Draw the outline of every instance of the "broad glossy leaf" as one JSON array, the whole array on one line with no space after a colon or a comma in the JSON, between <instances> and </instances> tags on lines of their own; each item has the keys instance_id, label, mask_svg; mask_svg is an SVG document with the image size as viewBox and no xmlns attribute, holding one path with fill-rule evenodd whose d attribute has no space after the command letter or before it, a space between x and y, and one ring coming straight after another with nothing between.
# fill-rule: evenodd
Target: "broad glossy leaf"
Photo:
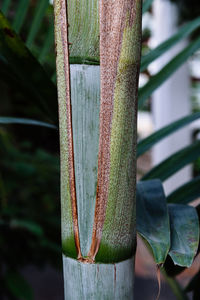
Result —
<instances>
[{"instance_id":1,"label":"broad glossy leaf","mask_svg":"<svg viewBox=\"0 0 200 300\"><path fill-rule=\"evenodd\" d=\"M158 178L162 181L164 181L182 168L193 161L200 156L200 141L197 141L192 144L186 147L172 155L149 171L148 173L143 176L142 180L152 179L154 178Z\"/></svg>"},{"instance_id":2,"label":"broad glossy leaf","mask_svg":"<svg viewBox=\"0 0 200 300\"><path fill-rule=\"evenodd\" d=\"M142 140L138 143L137 152L137 158L148 150L155 144L160 141L167 136L177 130L189 124L200 117L200 112L196 112L198 113L195 113L180 119L164 127L152 134L146 138Z\"/></svg>"},{"instance_id":3,"label":"broad glossy leaf","mask_svg":"<svg viewBox=\"0 0 200 300\"><path fill-rule=\"evenodd\" d=\"M180 266L186 267L190 267L196 254L198 248L199 238L199 222L197 213L195 208L190 206L179 204L169 204L168 207L170 219L171 237L171 245L169 253L174 263Z\"/></svg>"},{"instance_id":4,"label":"broad glossy leaf","mask_svg":"<svg viewBox=\"0 0 200 300\"><path fill-rule=\"evenodd\" d=\"M140 109L142 107L146 99L166 80L187 60L193 53L199 49L200 45L200 37L197 38L197 39L193 41L183 50L177 55L168 63L156 74L150 78L150 80L143 87L139 89L139 102L138 104Z\"/></svg>"},{"instance_id":5,"label":"broad glossy leaf","mask_svg":"<svg viewBox=\"0 0 200 300\"><path fill-rule=\"evenodd\" d=\"M200 17L196 18L196 19L189 22L185 25L180 28L177 33L176 33L171 37L162 43L157 47L142 57L141 62L141 69L140 67L141 72L144 71L151 62L156 59L168 50L182 39L187 37L196 29L200 26ZM148 0L150 1L152 0Z\"/></svg>"},{"instance_id":6,"label":"broad glossy leaf","mask_svg":"<svg viewBox=\"0 0 200 300\"><path fill-rule=\"evenodd\" d=\"M170 194L167 198L167 202L170 203L177 203L186 204L200 197L200 176L197 177L183 185Z\"/></svg>"},{"instance_id":7,"label":"broad glossy leaf","mask_svg":"<svg viewBox=\"0 0 200 300\"><path fill-rule=\"evenodd\" d=\"M13 74L18 80L21 84L27 97L27 101L30 99L35 102L35 105L39 106L42 111L46 114L46 118L48 118L54 121L57 121L57 92L56 87L51 80L47 75L42 67L26 47L23 42L20 38L12 29L9 23L5 17L0 13L0 54L9 66Z\"/></svg>"},{"instance_id":8,"label":"broad glossy leaf","mask_svg":"<svg viewBox=\"0 0 200 300\"><path fill-rule=\"evenodd\" d=\"M7 272L5 276L4 277L5 284L8 289L13 296L17 298L15 299L26 300L33 300L34 298L32 289L26 280L17 272Z\"/></svg>"},{"instance_id":9,"label":"broad glossy leaf","mask_svg":"<svg viewBox=\"0 0 200 300\"><path fill-rule=\"evenodd\" d=\"M58 128L54 125L44 122L31 119L23 118L7 117L0 117L0 124L14 124L29 125L40 126L55 129L57 129Z\"/></svg>"},{"instance_id":10,"label":"broad glossy leaf","mask_svg":"<svg viewBox=\"0 0 200 300\"><path fill-rule=\"evenodd\" d=\"M170 247L170 229L168 213L166 201L161 181L157 179L144 182L138 182L137 185L137 230L140 235L147 241L151 248L153 253L154 258L157 264L164 263L165 260Z\"/></svg>"}]
</instances>

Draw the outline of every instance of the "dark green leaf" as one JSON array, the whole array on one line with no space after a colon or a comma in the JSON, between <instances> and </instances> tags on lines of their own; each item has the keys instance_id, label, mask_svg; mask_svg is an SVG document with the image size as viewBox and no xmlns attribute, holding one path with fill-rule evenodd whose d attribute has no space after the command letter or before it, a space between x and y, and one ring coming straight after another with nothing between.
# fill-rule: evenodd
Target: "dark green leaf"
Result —
<instances>
[{"instance_id":1,"label":"dark green leaf","mask_svg":"<svg viewBox=\"0 0 200 300\"><path fill-rule=\"evenodd\" d=\"M137 230L140 235L147 241L151 248L153 253L154 258L157 264L164 263L166 257L170 247L170 230L168 213L167 209L166 200L163 189L162 184L160 180L155 179L145 182L138 182L137 185Z\"/></svg>"},{"instance_id":2,"label":"dark green leaf","mask_svg":"<svg viewBox=\"0 0 200 300\"><path fill-rule=\"evenodd\" d=\"M54 45L54 27L53 20L52 22L49 26L48 33L47 31L46 37L39 56L39 60L41 63L45 61L45 58L48 52L52 45Z\"/></svg>"},{"instance_id":3,"label":"dark green leaf","mask_svg":"<svg viewBox=\"0 0 200 300\"><path fill-rule=\"evenodd\" d=\"M20 38L12 29L5 17L0 13L0 54L7 63L15 76L21 84L27 96L27 101L29 98L45 112L46 116L52 120L57 122L57 94L56 87L47 75L42 67L25 46Z\"/></svg>"},{"instance_id":4,"label":"dark green leaf","mask_svg":"<svg viewBox=\"0 0 200 300\"><path fill-rule=\"evenodd\" d=\"M23 118L7 117L0 117L0 124L14 124L29 125L40 126L54 129L58 128L56 126L48 123L31 119Z\"/></svg>"},{"instance_id":5,"label":"dark green leaf","mask_svg":"<svg viewBox=\"0 0 200 300\"><path fill-rule=\"evenodd\" d=\"M200 156L200 141L197 141L192 144L186 147L172 155L168 158L156 166L143 176L142 180L144 180L158 178L162 181L164 181L182 168L196 159Z\"/></svg>"},{"instance_id":6,"label":"dark green leaf","mask_svg":"<svg viewBox=\"0 0 200 300\"><path fill-rule=\"evenodd\" d=\"M62 250L62 249L61 245L55 243L51 241L44 238L43 240L42 238L41 244L42 246L51 250L57 253L61 254Z\"/></svg>"},{"instance_id":7,"label":"dark green leaf","mask_svg":"<svg viewBox=\"0 0 200 300\"><path fill-rule=\"evenodd\" d=\"M41 25L42 20L49 5L49 0L40 0L37 5L35 9L35 12L33 21L31 25L31 28L27 39L26 46L30 48L34 40Z\"/></svg>"},{"instance_id":8,"label":"dark green leaf","mask_svg":"<svg viewBox=\"0 0 200 300\"><path fill-rule=\"evenodd\" d=\"M200 112L196 112L198 113L195 113L180 119L162 128L146 138L142 140L138 143L137 152L137 158L148 150L155 144L175 131L187 125L197 119L200 118Z\"/></svg>"},{"instance_id":9,"label":"dark green leaf","mask_svg":"<svg viewBox=\"0 0 200 300\"><path fill-rule=\"evenodd\" d=\"M14 85L15 85L19 86L20 84L19 80L17 78L13 73L13 71L11 67L9 65L6 59L0 55L0 79L6 83L8 83L13 86Z\"/></svg>"},{"instance_id":10,"label":"dark green leaf","mask_svg":"<svg viewBox=\"0 0 200 300\"><path fill-rule=\"evenodd\" d=\"M11 294L19 300L33 300L34 298L32 289L26 280L17 272L9 272L5 275L4 279L6 287L8 288Z\"/></svg>"},{"instance_id":11,"label":"dark green leaf","mask_svg":"<svg viewBox=\"0 0 200 300\"><path fill-rule=\"evenodd\" d=\"M148 82L143 87L139 89L139 102L138 104L140 109L142 107L146 99L166 80L187 60L193 53L199 49L200 45L200 37L197 38L197 39L193 41L183 50L177 55L159 71L156 75L152 76Z\"/></svg>"},{"instance_id":12,"label":"dark green leaf","mask_svg":"<svg viewBox=\"0 0 200 300\"><path fill-rule=\"evenodd\" d=\"M6 15L7 15L11 2L11 0L4 0L1 8L2 12Z\"/></svg>"},{"instance_id":13,"label":"dark green leaf","mask_svg":"<svg viewBox=\"0 0 200 300\"><path fill-rule=\"evenodd\" d=\"M196 19L189 22L185 25L180 28L177 33L176 33L171 37L159 45L159 46L152 50L144 56L142 57L141 62L141 69L140 67L141 72L144 71L151 62L159 57L177 43L184 38L188 37L192 32L200 26L200 17L196 18Z\"/></svg>"},{"instance_id":14,"label":"dark green leaf","mask_svg":"<svg viewBox=\"0 0 200 300\"><path fill-rule=\"evenodd\" d=\"M186 267L190 267L196 254L198 248L199 240L199 222L197 213L195 208L187 205L175 204L169 204L168 207L170 219L171 239L171 245L169 253L174 263L180 266Z\"/></svg>"},{"instance_id":15,"label":"dark green leaf","mask_svg":"<svg viewBox=\"0 0 200 300\"><path fill-rule=\"evenodd\" d=\"M10 226L13 228L18 228L25 229L37 236L42 236L43 234L43 228L42 230L41 226L34 222L29 220L15 219L14 219L10 222Z\"/></svg>"},{"instance_id":16,"label":"dark green leaf","mask_svg":"<svg viewBox=\"0 0 200 300\"><path fill-rule=\"evenodd\" d=\"M56 71L55 71L52 76L51 78L52 82L56 83L57 75L56 76Z\"/></svg>"},{"instance_id":17,"label":"dark green leaf","mask_svg":"<svg viewBox=\"0 0 200 300\"><path fill-rule=\"evenodd\" d=\"M30 1L31 0L20 0L20 1L17 8L15 15L15 17L13 23L13 28L16 32L20 33L19 32L22 26L26 16L26 12L27 13Z\"/></svg>"},{"instance_id":18,"label":"dark green leaf","mask_svg":"<svg viewBox=\"0 0 200 300\"><path fill-rule=\"evenodd\" d=\"M197 177L183 185L170 194L167 198L167 202L170 203L177 203L186 204L200 197L200 176Z\"/></svg>"},{"instance_id":19,"label":"dark green leaf","mask_svg":"<svg viewBox=\"0 0 200 300\"><path fill-rule=\"evenodd\" d=\"M150 7L152 4L153 0L145 0L143 3L143 8L142 12L143 14L148 11Z\"/></svg>"}]
</instances>

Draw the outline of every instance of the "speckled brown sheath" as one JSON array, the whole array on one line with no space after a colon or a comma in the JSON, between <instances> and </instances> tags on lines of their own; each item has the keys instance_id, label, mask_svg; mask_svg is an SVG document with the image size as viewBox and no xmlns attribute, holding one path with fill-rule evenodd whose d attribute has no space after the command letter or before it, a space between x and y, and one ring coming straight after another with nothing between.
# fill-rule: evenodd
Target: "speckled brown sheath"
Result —
<instances>
[{"instance_id":1,"label":"speckled brown sheath","mask_svg":"<svg viewBox=\"0 0 200 300\"><path fill-rule=\"evenodd\" d=\"M118 68L118 63L120 56L124 29L128 15L129 17L129 25L132 26L135 14L135 0L102 0L100 3L100 54L101 76L101 97L100 120L99 158L98 161L98 177L95 216L93 228L92 244L88 256L94 259L98 251L100 244L102 232L106 211L106 207L108 196L109 179L110 169L110 144L112 120L113 111L114 93Z\"/></svg>"},{"instance_id":2,"label":"speckled brown sheath","mask_svg":"<svg viewBox=\"0 0 200 300\"><path fill-rule=\"evenodd\" d=\"M67 123L68 145L68 165L69 171L70 189L73 223L75 243L77 250L78 259L81 257L80 242L79 238L78 217L77 209L76 192L75 179L74 160L73 141L72 118L71 106L70 83L70 75L69 52L68 30L67 19L67 5L65 0L60 1L61 8L60 21L62 40L64 55L64 68L65 72L66 92L67 117Z\"/></svg>"},{"instance_id":3,"label":"speckled brown sheath","mask_svg":"<svg viewBox=\"0 0 200 300\"><path fill-rule=\"evenodd\" d=\"M63 232L67 227L66 237L70 237L70 233L74 234L74 238L78 257L80 261L93 263L101 253L102 247L109 249L108 254L110 261L118 261L126 259L134 254L135 232L135 170L136 154L137 92L140 57L141 35L141 0L100 0L100 53L101 75L101 93L100 128L98 167L98 176L95 213L91 246L87 259L82 258L80 247L75 179L74 160L70 90L69 44L68 36L66 0L56 0L58 11L57 15L59 30L59 57L63 58L57 63L57 71L60 77L60 95L61 133L63 131L64 143L61 139L62 153L68 154L62 157L65 168L63 174L67 179L63 187L63 208L69 213L61 217L68 221L63 228ZM101 263L106 258L101 257ZM69 217L71 212L73 221ZM64 195L67 188L68 194Z\"/></svg>"}]
</instances>

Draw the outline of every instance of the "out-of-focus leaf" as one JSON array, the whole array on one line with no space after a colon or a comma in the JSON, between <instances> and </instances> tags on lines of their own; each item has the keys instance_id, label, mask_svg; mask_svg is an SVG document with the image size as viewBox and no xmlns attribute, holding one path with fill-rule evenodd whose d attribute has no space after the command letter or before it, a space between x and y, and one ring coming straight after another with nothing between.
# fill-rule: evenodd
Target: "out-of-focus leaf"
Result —
<instances>
[{"instance_id":1,"label":"out-of-focus leaf","mask_svg":"<svg viewBox=\"0 0 200 300\"><path fill-rule=\"evenodd\" d=\"M183 50L177 55L168 63L156 74L150 78L150 79L143 87L139 89L139 102L138 104L140 109L142 107L145 101L157 88L175 72L192 54L199 49L200 45L200 37L197 38L197 39L193 41Z\"/></svg>"},{"instance_id":2,"label":"out-of-focus leaf","mask_svg":"<svg viewBox=\"0 0 200 300\"><path fill-rule=\"evenodd\" d=\"M14 124L29 125L40 126L49 128L53 129L57 129L58 128L54 125L44 122L36 120L24 118L7 117L0 117L0 124Z\"/></svg>"},{"instance_id":3,"label":"out-of-focus leaf","mask_svg":"<svg viewBox=\"0 0 200 300\"><path fill-rule=\"evenodd\" d=\"M152 4L153 0L145 0L143 3L143 7L142 12L143 14L148 11L148 10Z\"/></svg>"},{"instance_id":4,"label":"out-of-focus leaf","mask_svg":"<svg viewBox=\"0 0 200 300\"><path fill-rule=\"evenodd\" d=\"M42 20L49 5L50 5L49 0L40 0L37 5L35 9L35 12L33 21L31 25L31 28L27 39L26 46L30 48L34 40L41 25Z\"/></svg>"},{"instance_id":5,"label":"out-of-focus leaf","mask_svg":"<svg viewBox=\"0 0 200 300\"><path fill-rule=\"evenodd\" d=\"M26 103L26 99L30 99L29 104L30 102L36 100L33 94L33 97L30 96L30 92L25 89L24 86L23 81L14 73L12 68L4 58L0 55L0 81L5 83L13 92L21 93L25 103ZM46 115L41 108L40 105L34 105L34 118L40 118L45 120ZM29 109L30 107L28 104L27 106L22 104L23 108L23 112L25 112L26 116L30 117L31 118L33 117L32 112L33 111ZM13 108L17 109L18 113L20 113L20 109L13 99L11 97L12 107ZM46 118L47 122L52 122L52 120Z\"/></svg>"},{"instance_id":6,"label":"out-of-focus leaf","mask_svg":"<svg viewBox=\"0 0 200 300\"><path fill-rule=\"evenodd\" d=\"M53 21L49 26L48 33L47 31L46 37L39 56L39 60L41 63L45 61L45 58L49 50L54 43L54 26Z\"/></svg>"},{"instance_id":7,"label":"out-of-focus leaf","mask_svg":"<svg viewBox=\"0 0 200 300\"><path fill-rule=\"evenodd\" d=\"M21 86L21 83L15 75L15 73L14 75L11 67L10 67L7 61L4 57L0 55L0 80L6 82L4 83L8 83L13 86L14 85Z\"/></svg>"},{"instance_id":8,"label":"out-of-focus leaf","mask_svg":"<svg viewBox=\"0 0 200 300\"><path fill-rule=\"evenodd\" d=\"M12 29L9 23L5 17L0 13L0 54L2 58L6 61L13 73L18 79L20 81L27 96L27 100L32 99L35 103L35 105L39 106L45 114L47 118L56 122L57 122L57 92L56 87L47 75L43 68L33 56L30 52L26 47L20 38Z\"/></svg>"},{"instance_id":9,"label":"out-of-focus leaf","mask_svg":"<svg viewBox=\"0 0 200 300\"><path fill-rule=\"evenodd\" d=\"M193 143L193 144L186 147L172 155L168 158L153 168L146 174L143 176L142 180L144 180L158 178L162 181L164 181L182 168L196 159L200 156L200 141L197 141Z\"/></svg>"},{"instance_id":10,"label":"out-of-focus leaf","mask_svg":"<svg viewBox=\"0 0 200 300\"><path fill-rule=\"evenodd\" d=\"M138 182L137 185L137 231L145 240L148 243L152 250L154 258L157 264L164 263L166 257L170 247L170 231L169 220L166 201L161 181L156 179L143 182Z\"/></svg>"},{"instance_id":11,"label":"out-of-focus leaf","mask_svg":"<svg viewBox=\"0 0 200 300\"><path fill-rule=\"evenodd\" d=\"M9 9L10 3L11 5L11 0L4 0L2 5L1 10L4 14L5 15L7 15Z\"/></svg>"},{"instance_id":12,"label":"out-of-focus leaf","mask_svg":"<svg viewBox=\"0 0 200 300\"><path fill-rule=\"evenodd\" d=\"M5 285L13 296L20 300L33 300L34 298L32 289L26 280L17 272L7 272L4 278Z\"/></svg>"},{"instance_id":13,"label":"out-of-focus leaf","mask_svg":"<svg viewBox=\"0 0 200 300\"><path fill-rule=\"evenodd\" d=\"M177 130L189 124L200 117L200 112L198 112L182 118L164 127L152 134L146 138L142 140L138 143L137 151L137 155L138 157L144 153L148 150L155 144L160 141L167 136Z\"/></svg>"},{"instance_id":14,"label":"out-of-focus leaf","mask_svg":"<svg viewBox=\"0 0 200 300\"><path fill-rule=\"evenodd\" d=\"M190 206L179 204L169 204L168 207L170 219L171 239L171 245L170 249L169 254L175 264L185 267L190 267L196 254L198 248L199 240L199 222L197 213L195 208Z\"/></svg>"},{"instance_id":15,"label":"out-of-focus leaf","mask_svg":"<svg viewBox=\"0 0 200 300\"><path fill-rule=\"evenodd\" d=\"M180 284L175 278L169 277L165 271L164 267L163 269L162 267L161 272L164 276L165 280L170 287L177 300L189 300L189 299L185 293L184 292L181 285Z\"/></svg>"},{"instance_id":16,"label":"out-of-focus leaf","mask_svg":"<svg viewBox=\"0 0 200 300\"><path fill-rule=\"evenodd\" d=\"M182 39L187 37L196 29L200 26L200 17L196 18L196 19L189 22L180 28L177 33L176 33L171 37L162 43L157 47L142 57L141 62L141 69L140 67L141 72L144 71L151 62L159 57ZM152 0L148 0L150 1Z\"/></svg>"},{"instance_id":17,"label":"out-of-focus leaf","mask_svg":"<svg viewBox=\"0 0 200 300\"><path fill-rule=\"evenodd\" d=\"M42 238L41 244L43 247L48 248L52 250L57 253L61 254L62 253L62 249L61 245L55 243L44 238L43 240Z\"/></svg>"},{"instance_id":18,"label":"out-of-focus leaf","mask_svg":"<svg viewBox=\"0 0 200 300\"><path fill-rule=\"evenodd\" d=\"M20 0L20 2L19 3L16 11L14 20L12 25L14 30L19 33L20 30L22 26L26 16L28 9L30 1L31 0Z\"/></svg>"},{"instance_id":19,"label":"out-of-focus leaf","mask_svg":"<svg viewBox=\"0 0 200 300\"><path fill-rule=\"evenodd\" d=\"M53 83L56 83L57 76L56 71L55 71L52 76L51 79Z\"/></svg>"},{"instance_id":20,"label":"out-of-focus leaf","mask_svg":"<svg viewBox=\"0 0 200 300\"><path fill-rule=\"evenodd\" d=\"M177 203L186 204L200 197L200 176L197 177L183 185L170 194L167 198L167 202L170 203Z\"/></svg>"},{"instance_id":21,"label":"out-of-focus leaf","mask_svg":"<svg viewBox=\"0 0 200 300\"><path fill-rule=\"evenodd\" d=\"M37 236L42 236L43 234L43 228L42 230L41 226L34 222L29 220L16 219L12 219L10 222L10 227L13 228L20 228L25 229Z\"/></svg>"}]
</instances>

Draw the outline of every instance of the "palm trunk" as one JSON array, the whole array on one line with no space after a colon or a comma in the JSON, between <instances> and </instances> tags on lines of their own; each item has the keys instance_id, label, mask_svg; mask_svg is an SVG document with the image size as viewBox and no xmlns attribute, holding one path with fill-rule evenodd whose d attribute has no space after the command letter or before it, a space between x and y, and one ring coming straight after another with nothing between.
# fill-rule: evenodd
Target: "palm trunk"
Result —
<instances>
[{"instance_id":1,"label":"palm trunk","mask_svg":"<svg viewBox=\"0 0 200 300\"><path fill-rule=\"evenodd\" d=\"M55 36L57 48L57 72L59 107L61 162L61 193L62 215L62 237L64 272L65 299L133 299L134 259L136 245L135 238L135 198L136 176L136 154L137 92L140 58L141 32L141 0L117 0L113 1L77 0L69 0L66 5L65 0L55 0ZM84 63L95 64L99 61L99 48L100 50L100 66L89 66ZM69 60L83 64L69 65Z\"/></svg>"}]
</instances>

